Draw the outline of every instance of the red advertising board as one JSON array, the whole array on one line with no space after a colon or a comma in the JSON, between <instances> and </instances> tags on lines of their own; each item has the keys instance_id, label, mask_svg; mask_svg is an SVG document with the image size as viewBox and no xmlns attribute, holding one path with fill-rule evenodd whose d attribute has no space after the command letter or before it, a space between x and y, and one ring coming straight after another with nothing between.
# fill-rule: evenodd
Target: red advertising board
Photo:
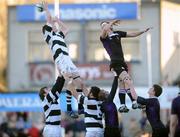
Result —
<instances>
[{"instance_id":1,"label":"red advertising board","mask_svg":"<svg viewBox=\"0 0 180 137\"><path fill-rule=\"evenodd\" d=\"M51 85L54 83L55 79L55 67L53 63L30 63L29 66L29 72L30 76L29 76L31 84L32 85L40 86L43 85ZM94 63L92 64L76 64L76 65L78 68L80 76L85 80L112 80L113 76L112 72L109 69L109 64L107 63L102 63L96 64L98 63ZM129 65L128 63L128 66L130 69Z\"/></svg>"},{"instance_id":2,"label":"red advertising board","mask_svg":"<svg viewBox=\"0 0 180 137\"><path fill-rule=\"evenodd\" d=\"M55 79L55 71L54 64L52 63L30 63L29 66L29 71L30 77L29 75L31 85L41 86L42 85L52 85L54 83Z\"/></svg>"}]
</instances>

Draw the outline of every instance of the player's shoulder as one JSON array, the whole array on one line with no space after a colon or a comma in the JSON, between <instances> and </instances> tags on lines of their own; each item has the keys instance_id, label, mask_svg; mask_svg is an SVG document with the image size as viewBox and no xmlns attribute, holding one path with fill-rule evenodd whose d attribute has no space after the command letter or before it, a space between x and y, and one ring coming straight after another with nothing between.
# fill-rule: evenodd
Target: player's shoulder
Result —
<instances>
[{"instance_id":1,"label":"player's shoulder","mask_svg":"<svg viewBox=\"0 0 180 137\"><path fill-rule=\"evenodd\" d=\"M173 103L179 103L180 105L180 96L177 97L173 99Z\"/></svg>"},{"instance_id":2,"label":"player's shoulder","mask_svg":"<svg viewBox=\"0 0 180 137\"><path fill-rule=\"evenodd\" d=\"M113 33L121 35L120 34L128 33L126 31L118 30L117 31L113 31Z\"/></svg>"},{"instance_id":3,"label":"player's shoulder","mask_svg":"<svg viewBox=\"0 0 180 137\"><path fill-rule=\"evenodd\" d=\"M42 28L48 30L52 30L52 25L49 23L45 23L47 24L44 24Z\"/></svg>"},{"instance_id":4,"label":"player's shoulder","mask_svg":"<svg viewBox=\"0 0 180 137\"><path fill-rule=\"evenodd\" d=\"M65 37L64 33L61 31L57 33L64 39Z\"/></svg>"},{"instance_id":5,"label":"player's shoulder","mask_svg":"<svg viewBox=\"0 0 180 137\"><path fill-rule=\"evenodd\" d=\"M150 102L150 104L154 104L159 105L159 99L156 97L152 98L150 98L149 97L148 102Z\"/></svg>"}]
</instances>

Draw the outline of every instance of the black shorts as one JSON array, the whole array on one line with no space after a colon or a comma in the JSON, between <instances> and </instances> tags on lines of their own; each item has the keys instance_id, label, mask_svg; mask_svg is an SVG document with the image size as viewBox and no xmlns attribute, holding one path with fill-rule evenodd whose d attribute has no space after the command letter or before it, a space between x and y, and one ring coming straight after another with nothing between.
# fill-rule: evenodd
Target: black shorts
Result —
<instances>
[{"instance_id":1,"label":"black shorts","mask_svg":"<svg viewBox=\"0 0 180 137\"><path fill-rule=\"evenodd\" d=\"M152 135L152 137L168 137L168 132L166 128L161 128L159 129L154 129Z\"/></svg>"},{"instance_id":2,"label":"black shorts","mask_svg":"<svg viewBox=\"0 0 180 137\"><path fill-rule=\"evenodd\" d=\"M121 134L119 128L114 128L106 127L104 133L104 137L121 137Z\"/></svg>"},{"instance_id":3,"label":"black shorts","mask_svg":"<svg viewBox=\"0 0 180 137\"><path fill-rule=\"evenodd\" d=\"M180 137L180 129L176 129L174 137Z\"/></svg>"},{"instance_id":4,"label":"black shorts","mask_svg":"<svg viewBox=\"0 0 180 137\"><path fill-rule=\"evenodd\" d=\"M119 74L120 74L124 71L128 72L128 68L127 64L123 61L115 60L111 60L110 66L110 70L113 68L116 73Z\"/></svg>"}]
</instances>

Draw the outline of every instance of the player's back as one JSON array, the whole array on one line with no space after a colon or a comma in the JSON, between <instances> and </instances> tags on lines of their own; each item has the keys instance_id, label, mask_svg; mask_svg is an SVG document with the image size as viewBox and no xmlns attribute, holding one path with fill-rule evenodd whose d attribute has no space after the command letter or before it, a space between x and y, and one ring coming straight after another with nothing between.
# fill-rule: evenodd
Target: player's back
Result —
<instances>
[{"instance_id":1,"label":"player's back","mask_svg":"<svg viewBox=\"0 0 180 137\"><path fill-rule=\"evenodd\" d=\"M160 106L159 102L157 98L150 98L147 100L146 111L147 117L152 127L152 129L161 128L165 128L165 127L161 121L160 118Z\"/></svg>"}]
</instances>

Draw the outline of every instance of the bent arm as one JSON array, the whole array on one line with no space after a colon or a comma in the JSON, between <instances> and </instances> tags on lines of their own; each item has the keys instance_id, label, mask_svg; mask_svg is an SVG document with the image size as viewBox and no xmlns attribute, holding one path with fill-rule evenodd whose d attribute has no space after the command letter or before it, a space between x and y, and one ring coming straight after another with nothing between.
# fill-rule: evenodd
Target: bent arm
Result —
<instances>
[{"instance_id":1,"label":"bent arm","mask_svg":"<svg viewBox=\"0 0 180 137\"><path fill-rule=\"evenodd\" d=\"M86 84L82 84L82 89L85 96L87 97L89 93L89 91L85 85Z\"/></svg>"},{"instance_id":2,"label":"bent arm","mask_svg":"<svg viewBox=\"0 0 180 137\"><path fill-rule=\"evenodd\" d=\"M178 121L177 115L173 114L171 114L170 121L170 137L174 137L175 131L177 125L177 121Z\"/></svg>"},{"instance_id":3,"label":"bent arm","mask_svg":"<svg viewBox=\"0 0 180 137\"><path fill-rule=\"evenodd\" d=\"M141 104L142 105L147 105L148 101L148 100L142 97L138 96L136 92L132 83L132 80L128 81L127 82L128 86L129 84L131 94L133 99L137 101L137 103Z\"/></svg>"},{"instance_id":4,"label":"bent arm","mask_svg":"<svg viewBox=\"0 0 180 137\"><path fill-rule=\"evenodd\" d=\"M101 38L106 38L108 34L108 31L112 26L117 24L120 20L115 20L111 21L106 25L103 27L100 35Z\"/></svg>"},{"instance_id":5,"label":"bent arm","mask_svg":"<svg viewBox=\"0 0 180 137\"><path fill-rule=\"evenodd\" d=\"M148 101L148 100L142 97L138 96L135 90L131 80L128 82L129 88L130 86L130 91L133 99L138 101L136 102L140 104L142 105L146 105Z\"/></svg>"},{"instance_id":6,"label":"bent arm","mask_svg":"<svg viewBox=\"0 0 180 137\"><path fill-rule=\"evenodd\" d=\"M64 85L65 79L62 77L58 77L55 84L53 86L51 90L47 95L46 98L49 103L50 103L58 99L59 98L59 94L60 94Z\"/></svg>"},{"instance_id":7,"label":"bent arm","mask_svg":"<svg viewBox=\"0 0 180 137\"><path fill-rule=\"evenodd\" d=\"M51 92L55 94L57 92L60 94L64 85L65 81L64 77L62 76L60 77L58 77L55 84L53 86L51 90Z\"/></svg>"}]
</instances>

